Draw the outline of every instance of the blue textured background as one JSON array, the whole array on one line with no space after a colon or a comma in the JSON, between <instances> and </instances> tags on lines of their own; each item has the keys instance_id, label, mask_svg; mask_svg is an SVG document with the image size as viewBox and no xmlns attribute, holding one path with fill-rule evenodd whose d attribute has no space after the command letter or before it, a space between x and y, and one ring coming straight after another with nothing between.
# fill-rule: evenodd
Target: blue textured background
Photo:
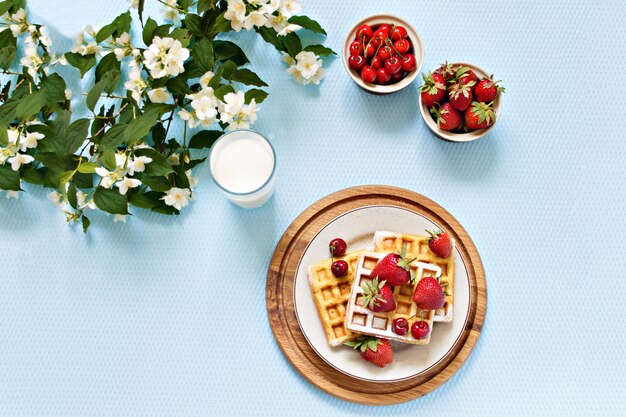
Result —
<instances>
[{"instance_id":1,"label":"blue textured background","mask_svg":"<svg viewBox=\"0 0 626 417\"><path fill-rule=\"evenodd\" d=\"M479 7L450 2L306 1L304 12L320 21L329 32L328 45L339 51L346 31L360 18L383 11L401 15L414 24L425 43L425 70L447 59L474 62L496 74L507 88L501 120L489 137L470 144L448 144L433 137L419 117L416 85L392 96L376 97L362 92L347 78L339 58L325 62L329 73L320 88L298 86L283 74L284 66L274 50L248 33L237 37L272 93L261 109L255 128L273 140L279 159L277 192L269 204L251 212L231 205L211 182L206 165L196 171L201 180L195 201L177 219L139 212L125 224L114 224L111 217L93 216L92 230L85 237L78 227L66 226L63 215L49 203L43 190L30 187L19 201L0 199L0 416L139 416L274 415L278 416L385 415L408 416L622 415L625 408L626 262L626 163L624 77L626 70L626 8L623 2L514 1ZM450 382L424 398L401 405L376 409L346 403L319 391L299 376L282 356L272 336L265 312L265 272L275 245L284 229L307 205L337 189L367 183L391 184L415 190L442 204L465 226L482 255L488 281L489 305L484 332L470 360ZM54 41L68 47L83 24L103 25L127 8L127 1L30 0L34 18L52 27ZM149 14L157 15L159 7L154 0L147 0Z\"/></svg>"}]
</instances>

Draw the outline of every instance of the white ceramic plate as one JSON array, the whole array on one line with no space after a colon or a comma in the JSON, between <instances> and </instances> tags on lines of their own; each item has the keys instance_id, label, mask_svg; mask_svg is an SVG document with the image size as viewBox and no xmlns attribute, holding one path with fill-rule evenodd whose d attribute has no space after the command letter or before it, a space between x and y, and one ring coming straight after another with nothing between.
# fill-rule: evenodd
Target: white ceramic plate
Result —
<instances>
[{"instance_id":1,"label":"white ceramic plate","mask_svg":"<svg viewBox=\"0 0 626 417\"><path fill-rule=\"evenodd\" d=\"M456 266L454 297L454 314L452 323L434 323L430 344L423 346L393 343L394 362L382 369L362 359L359 353L346 346L331 348L326 339L310 289L307 274L308 265L329 257L328 242L337 236L345 239L348 244L348 252L363 249L373 249L373 233L378 230L390 231L400 233L425 235L425 230L441 229L441 227L416 212L396 207L386 206L369 206L353 210L338 217L322 228L306 249L298 266L294 292L294 303L299 324L304 335L314 350L330 365L349 376L364 380L384 382L391 382L414 377L426 371L444 358L460 336L469 314L470 294L469 280L465 264L458 250L454 251Z\"/></svg>"}]
</instances>

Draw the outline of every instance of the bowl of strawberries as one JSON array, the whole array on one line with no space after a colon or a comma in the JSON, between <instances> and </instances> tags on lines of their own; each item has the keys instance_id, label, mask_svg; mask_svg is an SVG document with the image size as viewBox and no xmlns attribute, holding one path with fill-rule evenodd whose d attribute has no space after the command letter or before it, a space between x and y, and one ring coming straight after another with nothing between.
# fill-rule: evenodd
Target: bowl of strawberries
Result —
<instances>
[{"instance_id":1,"label":"bowl of strawberries","mask_svg":"<svg viewBox=\"0 0 626 417\"><path fill-rule=\"evenodd\" d=\"M444 140L456 142L469 142L483 137L494 127L501 112L501 96L505 89L488 72L473 64L462 62L446 63L434 71L421 74L424 82L420 88L419 105L421 114L425 122L434 134Z\"/></svg>"},{"instance_id":2,"label":"bowl of strawberries","mask_svg":"<svg viewBox=\"0 0 626 417\"><path fill-rule=\"evenodd\" d=\"M417 76L422 66L424 55L423 45L420 36L409 23L402 19L391 15L382 14L369 17L358 22L350 31L345 40L343 48L343 62L347 72L357 85L369 92L375 94L388 94L401 90L413 82Z\"/></svg>"}]
</instances>

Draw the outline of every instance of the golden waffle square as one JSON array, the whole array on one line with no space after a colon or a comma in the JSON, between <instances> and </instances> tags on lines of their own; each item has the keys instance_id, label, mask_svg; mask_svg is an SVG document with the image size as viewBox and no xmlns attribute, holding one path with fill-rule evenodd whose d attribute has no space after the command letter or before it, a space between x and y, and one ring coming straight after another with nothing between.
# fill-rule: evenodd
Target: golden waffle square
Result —
<instances>
[{"instance_id":1,"label":"golden waffle square","mask_svg":"<svg viewBox=\"0 0 626 417\"><path fill-rule=\"evenodd\" d=\"M451 256L446 259L440 258L431 251L428 245L428 236L401 234L383 231L377 231L374 236L374 251L383 253L400 252L404 243L407 245L407 258L416 258L417 261L435 265L441 269L440 283L448 294L445 298L445 302L443 307L435 311L433 320L436 322L448 322L452 321L453 315L453 302L454 288L455 266L455 258L454 249Z\"/></svg>"},{"instance_id":2,"label":"golden waffle square","mask_svg":"<svg viewBox=\"0 0 626 417\"><path fill-rule=\"evenodd\" d=\"M356 269L356 275L352 285L350 300L348 304L346 318L346 327L353 332L366 334L412 344L424 345L429 343L433 327L434 310L419 310L412 299L416 284L425 276L437 276L442 272L438 266L416 261L409 264L415 274L415 283L407 285L393 287L393 293L396 304L396 309L389 312L374 312L363 305L362 284L368 280L372 280L371 271L381 259L385 257L387 253L366 252L359 258ZM425 339L416 339L412 336L410 328L413 323L422 319L427 322L431 331ZM400 317L408 319L409 329L406 335L398 335L392 331L392 321Z\"/></svg>"},{"instance_id":3,"label":"golden waffle square","mask_svg":"<svg viewBox=\"0 0 626 417\"><path fill-rule=\"evenodd\" d=\"M356 251L334 259L344 259L348 264L348 272L344 277L336 278L331 271L332 258L329 258L309 266L308 271L308 278L321 322L329 344L333 347L341 346L345 341L354 339L359 336L345 328L345 316L347 304L349 300L352 283L355 277L356 265L359 258L363 251Z\"/></svg>"}]
</instances>

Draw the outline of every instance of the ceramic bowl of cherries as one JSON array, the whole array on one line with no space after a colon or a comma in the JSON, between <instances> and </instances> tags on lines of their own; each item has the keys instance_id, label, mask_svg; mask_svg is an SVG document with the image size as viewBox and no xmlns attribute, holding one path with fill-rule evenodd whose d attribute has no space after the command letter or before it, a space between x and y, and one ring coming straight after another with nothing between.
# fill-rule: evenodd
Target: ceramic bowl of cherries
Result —
<instances>
[{"instance_id":1,"label":"ceramic bowl of cherries","mask_svg":"<svg viewBox=\"0 0 626 417\"><path fill-rule=\"evenodd\" d=\"M500 85L501 80L496 80L483 69L473 64L460 62L452 63L447 62L432 72L422 73L423 83L420 88L419 105L421 114L428 127L439 137L445 140L456 142L468 142L484 136L495 126L501 111L501 96L505 89Z\"/></svg>"},{"instance_id":2,"label":"ceramic bowl of cherries","mask_svg":"<svg viewBox=\"0 0 626 417\"><path fill-rule=\"evenodd\" d=\"M400 90L413 82L421 69L424 54L421 39L416 31L405 20L389 15L377 15L363 20L355 25L346 38L343 50L343 59L345 68L352 79L362 88L369 92L376 94L389 94Z\"/></svg>"}]
</instances>

